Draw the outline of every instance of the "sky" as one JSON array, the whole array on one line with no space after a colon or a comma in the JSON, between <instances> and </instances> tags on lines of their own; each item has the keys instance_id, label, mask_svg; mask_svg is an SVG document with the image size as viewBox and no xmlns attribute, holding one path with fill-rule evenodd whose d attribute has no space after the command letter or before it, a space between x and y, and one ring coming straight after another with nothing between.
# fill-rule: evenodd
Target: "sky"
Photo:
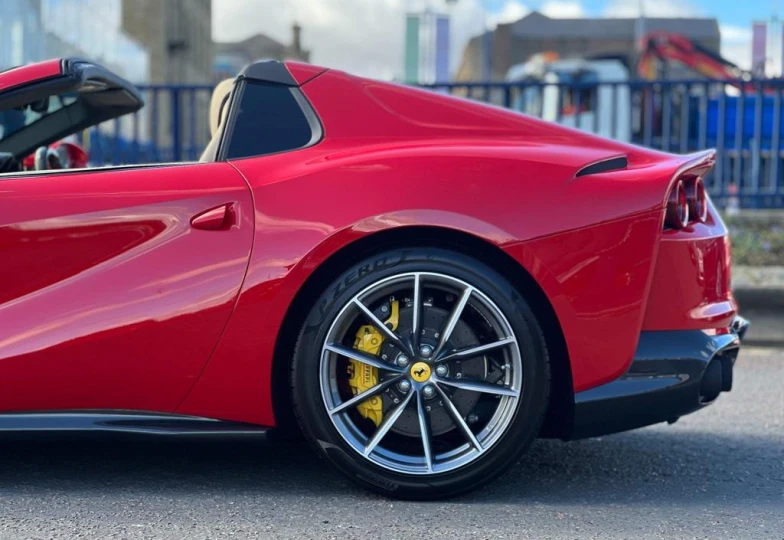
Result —
<instances>
[{"instance_id":1,"label":"sky","mask_svg":"<svg viewBox=\"0 0 784 540\"><path fill-rule=\"evenodd\" d=\"M448 9L444 0L213 0L213 35L217 41L235 41L260 32L284 43L290 43L292 22L296 21L303 26L303 45L312 51L311 61L316 64L345 70L360 75L384 79L401 78L403 70L405 12L421 10L427 5L435 9L452 13L452 69L458 64L467 40L482 31L483 27L517 20L535 9L551 17L634 17L639 15L641 0L459 0ZM642 0L646 16L657 17L717 17L722 34L722 55L746 69L751 65L751 24L753 20L769 20L775 6L775 0Z\"/></svg>"}]
</instances>

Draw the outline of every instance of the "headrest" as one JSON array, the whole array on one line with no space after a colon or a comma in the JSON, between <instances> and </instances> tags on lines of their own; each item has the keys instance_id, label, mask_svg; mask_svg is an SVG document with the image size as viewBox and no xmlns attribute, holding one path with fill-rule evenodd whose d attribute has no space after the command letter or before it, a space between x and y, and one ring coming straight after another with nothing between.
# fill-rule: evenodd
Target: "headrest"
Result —
<instances>
[{"instance_id":1,"label":"headrest","mask_svg":"<svg viewBox=\"0 0 784 540\"><path fill-rule=\"evenodd\" d=\"M226 113L228 98L234 85L235 79L227 79L220 82L214 89L211 100L209 114L209 126L211 136L215 134L224 118Z\"/></svg>"}]
</instances>

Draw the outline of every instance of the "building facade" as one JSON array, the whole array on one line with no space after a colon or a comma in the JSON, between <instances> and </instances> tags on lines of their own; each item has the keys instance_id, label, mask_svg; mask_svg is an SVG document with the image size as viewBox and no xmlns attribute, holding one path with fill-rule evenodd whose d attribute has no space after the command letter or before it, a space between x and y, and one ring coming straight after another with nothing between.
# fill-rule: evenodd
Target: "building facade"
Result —
<instances>
[{"instance_id":1,"label":"building facade","mask_svg":"<svg viewBox=\"0 0 784 540\"><path fill-rule=\"evenodd\" d=\"M149 54L145 47L122 30L122 14L123 0L37 0L40 4L42 27L45 33L47 56L54 57L82 57L99 63L125 78L135 83L145 83L149 77Z\"/></svg>"},{"instance_id":2,"label":"building facade","mask_svg":"<svg viewBox=\"0 0 784 540\"><path fill-rule=\"evenodd\" d=\"M534 54L549 51L556 53L562 58L579 57L585 58L610 57L620 58L629 66L634 66L637 59L640 32L663 31L679 34L689 38L710 51L719 53L721 38L717 20L712 18L645 18L643 24L637 19L609 18L554 19L537 12L533 12L512 24L501 24L489 34L472 38L466 47L455 79L461 81L489 79L502 80L511 66L528 61ZM689 75L675 72L672 76Z\"/></svg>"},{"instance_id":3,"label":"building facade","mask_svg":"<svg viewBox=\"0 0 784 540\"><path fill-rule=\"evenodd\" d=\"M3 5L3 13L0 19L0 70L33 62L46 58L45 41L41 39L41 13L39 0L4 0Z\"/></svg>"},{"instance_id":4,"label":"building facade","mask_svg":"<svg viewBox=\"0 0 784 540\"><path fill-rule=\"evenodd\" d=\"M156 84L177 84L204 83L210 79L212 57L211 18L212 20L211 0L122 0L121 26L123 31L134 38L148 50L150 57L149 82Z\"/></svg>"},{"instance_id":5,"label":"building facade","mask_svg":"<svg viewBox=\"0 0 784 540\"><path fill-rule=\"evenodd\" d=\"M182 85L203 85L212 82L213 47L211 34L212 16L211 0L123 0L121 18L123 31L143 45L149 53L149 82L153 84ZM189 147L183 154L193 156L193 147L201 148L209 141L208 114L210 91L183 91L178 94L147 95L147 115L155 115L155 126L153 136L161 147L170 147L180 135L180 148ZM179 125L175 126L172 114L175 105L171 99L178 99L177 107L184 113L179 115Z\"/></svg>"},{"instance_id":6,"label":"building facade","mask_svg":"<svg viewBox=\"0 0 784 540\"><path fill-rule=\"evenodd\" d=\"M57 57L82 57L99 63L136 84L207 85L212 81L213 50L211 33L212 11L211 0L3 0L3 14L0 18L0 69ZM161 155L160 160L176 156L190 158L210 140L207 120L210 91L206 88L200 91L145 92L146 108L134 119L124 118L119 121L120 133L123 138L139 137L143 142L150 142L168 152L175 140L179 140L181 152ZM101 130L113 133L113 125ZM175 121L173 112L175 108L180 109Z\"/></svg>"},{"instance_id":7,"label":"building facade","mask_svg":"<svg viewBox=\"0 0 784 540\"><path fill-rule=\"evenodd\" d=\"M148 79L149 59L146 49L122 31L121 24L122 0L3 0L3 14L0 18L0 69L37 62L50 58L76 57L85 58L99 63L133 82L144 82ZM147 122L143 121L134 129L130 120L122 120L120 126L120 136L127 138L137 133L143 139L148 132ZM104 127L103 132L114 132L113 127Z\"/></svg>"}]
</instances>

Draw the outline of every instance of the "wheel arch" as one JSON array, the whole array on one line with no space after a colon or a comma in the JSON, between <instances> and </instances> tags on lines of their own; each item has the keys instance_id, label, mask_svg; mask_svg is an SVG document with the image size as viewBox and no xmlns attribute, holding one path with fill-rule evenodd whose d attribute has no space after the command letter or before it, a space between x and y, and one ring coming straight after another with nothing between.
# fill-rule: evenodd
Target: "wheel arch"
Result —
<instances>
[{"instance_id":1,"label":"wheel arch","mask_svg":"<svg viewBox=\"0 0 784 540\"><path fill-rule=\"evenodd\" d=\"M486 262L508 279L528 301L543 328L550 356L552 384L550 402L540 436L567 438L571 430L574 404L574 395L570 361L562 328L551 303L541 287L525 268L495 244L467 232L436 226L406 226L383 230L363 236L335 251L312 272L297 291L286 313L275 343L272 371L272 392L273 410L277 426L288 432L297 424L292 409L289 380L292 356L301 324L313 303L323 291L323 284L330 282L350 265L379 251L410 246L414 237L416 246L450 248Z\"/></svg>"}]
</instances>

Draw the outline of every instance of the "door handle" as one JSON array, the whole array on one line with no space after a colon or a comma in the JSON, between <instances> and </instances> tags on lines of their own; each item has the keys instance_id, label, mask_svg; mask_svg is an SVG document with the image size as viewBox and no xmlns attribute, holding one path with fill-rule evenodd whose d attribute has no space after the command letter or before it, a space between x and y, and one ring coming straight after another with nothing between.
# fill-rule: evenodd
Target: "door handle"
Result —
<instances>
[{"instance_id":1,"label":"door handle","mask_svg":"<svg viewBox=\"0 0 784 540\"><path fill-rule=\"evenodd\" d=\"M191 225L194 229L215 231L228 230L236 223L236 212L234 208L234 203L227 203L200 213L195 216L191 219Z\"/></svg>"}]
</instances>

